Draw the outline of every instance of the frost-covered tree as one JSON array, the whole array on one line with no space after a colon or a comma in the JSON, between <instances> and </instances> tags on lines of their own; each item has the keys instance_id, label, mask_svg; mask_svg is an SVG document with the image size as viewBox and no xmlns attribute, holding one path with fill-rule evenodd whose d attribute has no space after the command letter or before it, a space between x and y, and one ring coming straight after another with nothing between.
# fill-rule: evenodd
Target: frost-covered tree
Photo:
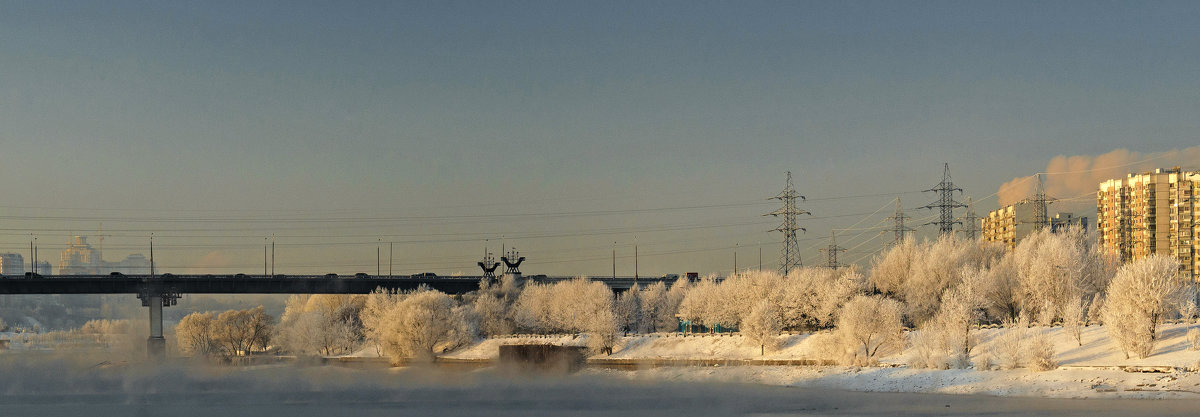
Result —
<instances>
[{"instance_id":1,"label":"frost-covered tree","mask_svg":"<svg viewBox=\"0 0 1200 417\"><path fill-rule=\"evenodd\" d=\"M216 354L220 351L214 331L215 314L211 312L193 312L183 317L176 326L175 333L178 346L183 353L197 355L209 355Z\"/></svg>"},{"instance_id":2,"label":"frost-covered tree","mask_svg":"<svg viewBox=\"0 0 1200 417\"><path fill-rule=\"evenodd\" d=\"M783 279L777 293L773 299L778 305L783 328L791 330L813 330L832 327L838 310L850 299L863 291L864 280L854 267L837 270L826 268L800 268L793 271Z\"/></svg>"},{"instance_id":3,"label":"frost-covered tree","mask_svg":"<svg viewBox=\"0 0 1200 417\"><path fill-rule=\"evenodd\" d=\"M877 258L872 266L868 281L873 290L897 299L902 299L904 285L912 273L913 263L917 256L920 249L914 239L909 238L890 248Z\"/></svg>"},{"instance_id":4,"label":"frost-covered tree","mask_svg":"<svg viewBox=\"0 0 1200 417\"><path fill-rule=\"evenodd\" d=\"M265 350L269 344L273 333L274 318L265 313L263 305L252 309L244 310L231 310L220 313L213 322L212 329L216 342L225 355L234 356L248 354L256 350Z\"/></svg>"},{"instance_id":5,"label":"frost-covered tree","mask_svg":"<svg viewBox=\"0 0 1200 417\"><path fill-rule=\"evenodd\" d=\"M1077 298L1092 298L1095 294L1103 291L1115 272L1116 259L1110 251L1099 245L1097 237L1093 234L1087 234L1077 227L1054 233L1045 229L1029 236L1020 243L1011 255L1016 269L1025 310L1044 324L1049 324L1062 316L1062 309Z\"/></svg>"},{"instance_id":6,"label":"frost-covered tree","mask_svg":"<svg viewBox=\"0 0 1200 417\"><path fill-rule=\"evenodd\" d=\"M377 321L370 321L371 325L380 326L376 331L382 338L383 352L397 362L407 359L430 361L435 357L435 349L439 347L452 348L467 342L473 338L472 329L464 316L464 309L458 309L455 301L444 293L428 290L411 293L399 298L399 302L386 308Z\"/></svg>"},{"instance_id":7,"label":"frost-covered tree","mask_svg":"<svg viewBox=\"0 0 1200 417\"><path fill-rule=\"evenodd\" d=\"M513 318L513 305L520 292L520 288L514 284L514 280L508 275L503 275L498 284L493 284L487 279L481 280L479 290L464 297L464 303L469 304L473 310L470 315L476 319L480 333L486 335L499 335L510 334L517 328Z\"/></svg>"},{"instance_id":8,"label":"frost-covered tree","mask_svg":"<svg viewBox=\"0 0 1200 417\"><path fill-rule=\"evenodd\" d=\"M89 320L80 328L80 332L84 334L103 335L107 335L128 334L130 324L128 320L107 320L101 319L99 320ZM0 321L0 330L5 326Z\"/></svg>"},{"instance_id":9,"label":"frost-covered tree","mask_svg":"<svg viewBox=\"0 0 1200 417\"><path fill-rule=\"evenodd\" d=\"M640 296L642 291L636 284L628 290L618 295L615 302L615 316L618 327L627 333L631 331L637 332L641 330L643 321L643 302Z\"/></svg>"},{"instance_id":10,"label":"frost-covered tree","mask_svg":"<svg viewBox=\"0 0 1200 417\"><path fill-rule=\"evenodd\" d=\"M919 333L914 336L912 358L909 363L916 367L941 368L964 368L969 365L972 351L977 343L974 326L983 318L983 286L987 284L989 278L987 274L975 267L967 266L959 273L964 277L962 281L944 293L938 310L933 317L921 325Z\"/></svg>"},{"instance_id":11,"label":"frost-covered tree","mask_svg":"<svg viewBox=\"0 0 1200 417\"><path fill-rule=\"evenodd\" d=\"M598 351L610 351L616 341L617 317L613 314L614 300L611 290L604 283L588 280L584 277L550 284L527 283L514 305L516 322L522 328L530 331L546 333L567 332L571 333L586 332Z\"/></svg>"},{"instance_id":12,"label":"frost-covered tree","mask_svg":"<svg viewBox=\"0 0 1200 417\"><path fill-rule=\"evenodd\" d=\"M1098 324L1101 322L1101 314L1104 301L1103 292L1098 292L1093 297L1088 306L1086 314L1086 321L1085 325Z\"/></svg>"},{"instance_id":13,"label":"frost-covered tree","mask_svg":"<svg viewBox=\"0 0 1200 417\"><path fill-rule=\"evenodd\" d=\"M1012 256L1005 256L1003 259L983 271L985 275L985 282L982 286L983 305L986 310L988 319L993 322L1016 321L1023 310L1024 301L1023 294L1020 289L1020 285Z\"/></svg>"},{"instance_id":14,"label":"frost-covered tree","mask_svg":"<svg viewBox=\"0 0 1200 417\"><path fill-rule=\"evenodd\" d=\"M375 347L377 354L382 355L386 329L386 320L390 319L389 315L390 310L404 298L405 294L386 290L380 288L368 294L365 299L363 307L360 313L360 319L363 325L363 331L366 341ZM429 289L422 285L415 292L425 291Z\"/></svg>"},{"instance_id":15,"label":"frost-covered tree","mask_svg":"<svg viewBox=\"0 0 1200 417\"><path fill-rule=\"evenodd\" d=\"M860 296L850 299L842 308L837 317L836 335L847 347L852 356L850 360L855 364L868 364L876 362L878 358L899 350L903 347L902 305L898 302L881 296Z\"/></svg>"},{"instance_id":16,"label":"frost-covered tree","mask_svg":"<svg viewBox=\"0 0 1200 417\"><path fill-rule=\"evenodd\" d=\"M768 300L761 300L749 313L742 321L742 325L740 331L746 338L754 343L760 345L760 355L765 355L765 348L769 346L774 349L777 341L777 337L780 333L781 329L780 321L774 303Z\"/></svg>"},{"instance_id":17,"label":"frost-covered tree","mask_svg":"<svg viewBox=\"0 0 1200 417\"><path fill-rule=\"evenodd\" d=\"M1087 307L1083 298L1079 297L1073 297L1062 307L1061 314L1062 312L1063 327L1074 337L1077 342L1078 346L1082 346L1082 330L1086 323L1087 317Z\"/></svg>"},{"instance_id":18,"label":"frost-covered tree","mask_svg":"<svg viewBox=\"0 0 1200 417\"><path fill-rule=\"evenodd\" d=\"M938 311L942 295L961 280L960 274L963 267L986 268L998 262L1003 251L993 243L978 240L966 241L948 235L941 237L935 241L918 244L908 241L892 248L875 262L869 282L877 291L904 302L907 309L906 316L910 322L919 325L930 319Z\"/></svg>"},{"instance_id":19,"label":"frost-covered tree","mask_svg":"<svg viewBox=\"0 0 1200 417\"><path fill-rule=\"evenodd\" d=\"M1144 359L1152 354L1157 337L1157 326L1169 313L1177 312L1184 294L1184 280L1179 271L1179 264L1172 256L1154 255L1125 264L1117 273L1109 286L1102 313L1104 323L1106 328L1128 359L1130 352Z\"/></svg>"},{"instance_id":20,"label":"frost-covered tree","mask_svg":"<svg viewBox=\"0 0 1200 417\"><path fill-rule=\"evenodd\" d=\"M319 294L315 295L295 295L289 298L279 324L276 337L279 344L289 351L299 354L326 355L338 355L350 353L360 345L363 337L363 326L359 316L367 297L360 295L344 295Z\"/></svg>"}]
</instances>

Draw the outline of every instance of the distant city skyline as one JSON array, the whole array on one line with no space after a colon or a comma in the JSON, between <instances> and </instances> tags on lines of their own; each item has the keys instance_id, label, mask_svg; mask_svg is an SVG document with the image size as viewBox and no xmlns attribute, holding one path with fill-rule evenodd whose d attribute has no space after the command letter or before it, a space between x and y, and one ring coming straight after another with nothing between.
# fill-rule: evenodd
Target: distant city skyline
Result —
<instances>
[{"instance_id":1,"label":"distant city skyline","mask_svg":"<svg viewBox=\"0 0 1200 417\"><path fill-rule=\"evenodd\" d=\"M528 259L525 273L609 275L615 249L619 275L633 275L636 244L639 274L729 273L736 249L739 267L757 267L760 247L764 268L778 267L780 241L771 212L789 170L811 216L800 217L803 264L818 265L831 229L837 232L842 262L863 264L890 239L887 220L900 197L913 226L929 222L928 204L945 162L979 216L1029 192L1029 175L1047 172L1047 192L1060 200L1055 209L1093 217L1098 182L1156 168L1200 169L1197 110L1200 6L1190 2L1120 3L794 2L788 3L380 2L325 6L274 1L182 3L118 1L93 4L9 3L0 19L0 174L0 253L27 253L35 235L41 259L55 262L74 236L105 236L105 251L118 259L137 252L149 257L149 235L154 234L156 265L164 272L261 273L264 247L274 239L278 273L373 272L388 269L392 242L395 273L475 274L485 248L517 247ZM934 236L933 226L920 226L917 238Z\"/></svg>"}]
</instances>

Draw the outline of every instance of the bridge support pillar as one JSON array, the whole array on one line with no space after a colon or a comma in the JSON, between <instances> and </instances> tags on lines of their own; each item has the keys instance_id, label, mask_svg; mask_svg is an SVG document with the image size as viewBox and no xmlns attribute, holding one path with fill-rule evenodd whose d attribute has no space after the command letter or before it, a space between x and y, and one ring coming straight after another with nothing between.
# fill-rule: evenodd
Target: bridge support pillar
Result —
<instances>
[{"instance_id":1,"label":"bridge support pillar","mask_svg":"<svg viewBox=\"0 0 1200 417\"><path fill-rule=\"evenodd\" d=\"M150 335L147 341L147 349L148 357L153 360L160 360L165 358L166 354L166 344L163 335L163 320L162 316L163 304L162 296L154 295L145 300L149 308L149 313Z\"/></svg>"}]
</instances>

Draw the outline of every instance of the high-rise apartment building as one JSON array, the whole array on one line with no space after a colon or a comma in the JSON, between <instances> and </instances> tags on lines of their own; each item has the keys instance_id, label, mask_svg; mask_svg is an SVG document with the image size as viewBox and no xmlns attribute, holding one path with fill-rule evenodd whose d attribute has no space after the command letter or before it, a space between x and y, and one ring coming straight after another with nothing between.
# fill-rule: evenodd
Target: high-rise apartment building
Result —
<instances>
[{"instance_id":1,"label":"high-rise apartment building","mask_svg":"<svg viewBox=\"0 0 1200 417\"><path fill-rule=\"evenodd\" d=\"M1069 227L1080 227L1086 229L1088 225L1087 217L1078 217L1070 213L1058 213L1053 217L1041 222L1037 221L1037 211L1033 201L1027 199L990 212L980 220L983 240L1002 243L1008 250L1013 250L1021 240L1037 231L1039 224L1044 225L1048 224L1054 233Z\"/></svg>"},{"instance_id":2,"label":"high-rise apartment building","mask_svg":"<svg viewBox=\"0 0 1200 417\"><path fill-rule=\"evenodd\" d=\"M0 254L0 275L9 276L19 276L24 275L25 271L24 260L22 254L10 253L3 254Z\"/></svg>"},{"instance_id":3,"label":"high-rise apartment building","mask_svg":"<svg viewBox=\"0 0 1200 417\"><path fill-rule=\"evenodd\" d=\"M150 274L149 261L142 254L131 254L121 261L117 262L107 262L103 260L101 251L88 244L85 236L75 236L71 243L60 253L59 274L66 275L101 275L116 272L127 274Z\"/></svg>"},{"instance_id":4,"label":"high-rise apartment building","mask_svg":"<svg viewBox=\"0 0 1200 417\"><path fill-rule=\"evenodd\" d=\"M1186 172L1177 167L1169 170L1157 169L1153 172L1130 174L1125 179L1114 179L1100 183L1097 195L1098 218L1097 222L1101 243L1119 254L1123 262L1142 258L1154 254L1162 254L1175 257L1181 264L1181 271L1193 277L1200 276L1200 260L1196 252L1198 244L1196 216L1199 205L1193 198L1200 183L1200 172Z\"/></svg>"}]
</instances>

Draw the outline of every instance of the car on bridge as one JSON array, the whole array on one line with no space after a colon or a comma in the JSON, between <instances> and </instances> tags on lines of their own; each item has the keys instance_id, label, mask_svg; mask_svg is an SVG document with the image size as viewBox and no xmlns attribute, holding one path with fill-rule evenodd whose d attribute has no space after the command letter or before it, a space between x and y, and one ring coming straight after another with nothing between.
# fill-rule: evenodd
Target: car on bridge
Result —
<instances>
[{"instance_id":1,"label":"car on bridge","mask_svg":"<svg viewBox=\"0 0 1200 417\"><path fill-rule=\"evenodd\" d=\"M114 271L109 274L111 277L118 278L126 276L123 273Z\"/></svg>"},{"instance_id":2,"label":"car on bridge","mask_svg":"<svg viewBox=\"0 0 1200 417\"><path fill-rule=\"evenodd\" d=\"M354 274L355 278L371 278L369 277L371 276L366 273L360 273L362 272Z\"/></svg>"},{"instance_id":3,"label":"car on bridge","mask_svg":"<svg viewBox=\"0 0 1200 417\"><path fill-rule=\"evenodd\" d=\"M412 275L413 278L435 278L439 277L435 273L431 272L423 272L425 273L420 273Z\"/></svg>"},{"instance_id":4,"label":"car on bridge","mask_svg":"<svg viewBox=\"0 0 1200 417\"><path fill-rule=\"evenodd\" d=\"M335 279L339 277L338 274L332 273L330 273L325 275L325 278L331 279Z\"/></svg>"},{"instance_id":5,"label":"car on bridge","mask_svg":"<svg viewBox=\"0 0 1200 417\"><path fill-rule=\"evenodd\" d=\"M249 275L243 273L239 273L234 275L234 278L239 279L244 279L249 278Z\"/></svg>"}]
</instances>

